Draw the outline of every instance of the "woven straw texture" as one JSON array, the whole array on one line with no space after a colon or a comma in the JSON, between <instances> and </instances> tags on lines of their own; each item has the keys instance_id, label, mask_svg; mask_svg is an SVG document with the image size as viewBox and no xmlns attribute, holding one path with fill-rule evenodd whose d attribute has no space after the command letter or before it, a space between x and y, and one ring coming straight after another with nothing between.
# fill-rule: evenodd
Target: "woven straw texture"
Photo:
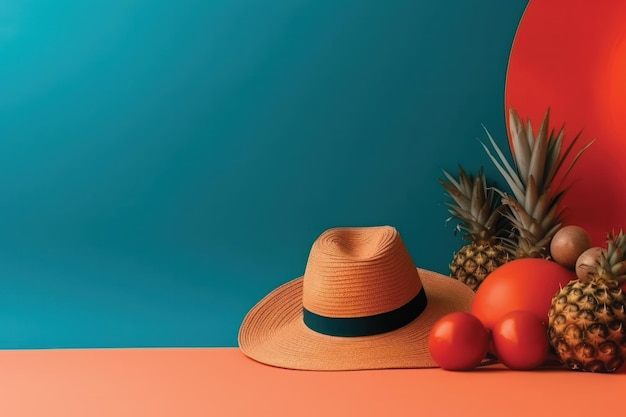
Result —
<instances>
[{"instance_id":1,"label":"woven straw texture","mask_svg":"<svg viewBox=\"0 0 626 417\"><path fill-rule=\"evenodd\" d=\"M244 319L239 332L239 346L243 353L261 363L290 369L313 370L345 370L437 367L429 353L427 344L429 331L438 319L452 311L470 311L474 292L467 286L447 276L415 267L396 229L388 226L360 228L336 228L324 232L312 246L304 276L293 280L275 289L250 310ZM399 308L413 298L423 286L428 299L428 306L416 319L399 329L376 335L356 337L325 336L308 328L303 321L303 306L318 314L330 317L360 317L382 313Z\"/></svg>"}]
</instances>

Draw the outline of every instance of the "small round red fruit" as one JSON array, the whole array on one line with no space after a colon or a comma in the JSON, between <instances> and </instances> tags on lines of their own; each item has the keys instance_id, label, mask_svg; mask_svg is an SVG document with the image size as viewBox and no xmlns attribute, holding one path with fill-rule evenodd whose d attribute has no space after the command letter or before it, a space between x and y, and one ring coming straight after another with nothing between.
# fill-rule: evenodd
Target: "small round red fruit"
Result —
<instances>
[{"instance_id":1,"label":"small round red fruit","mask_svg":"<svg viewBox=\"0 0 626 417\"><path fill-rule=\"evenodd\" d=\"M478 366L485 357L489 347L489 332L478 318L467 312L455 312L448 314L437 321L431 330L429 337L428 344L431 356L442 369L457 371L467 370Z\"/></svg>"},{"instance_id":2,"label":"small round red fruit","mask_svg":"<svg viewBox=\"0 0 626 417\"><path fill-rule=\"evenodd\" d=\"M492 338L496 356L507 368L518 370L526 370L536 368L544 363L548 355L549 343L544 323L536 317L536 315L528 311L513 311L504 315L496 323L492 332Z\"/></svg>"}]
</instances>

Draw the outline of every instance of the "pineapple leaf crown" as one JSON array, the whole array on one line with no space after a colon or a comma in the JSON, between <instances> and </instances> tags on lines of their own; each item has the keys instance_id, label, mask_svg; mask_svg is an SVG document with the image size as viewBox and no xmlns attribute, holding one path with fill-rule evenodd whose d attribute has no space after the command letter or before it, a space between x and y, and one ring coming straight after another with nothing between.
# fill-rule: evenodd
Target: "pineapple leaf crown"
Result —
<instances>
[{"instance_id":1,"label":"pineapple leaf crown","mask_svg":"<svg viewBox=\"0 0 626 417\"><path fill-rule=\"evenodd\" d=\"M454 219L458 220L455 230L463 233L464 239L474 242L487 243L495 241L503 229L501 211L502 206L497 204L495 188L487 186L486 178L482 166L475 176L468 175L464 169L459 165L459 174L457 179L445 170L442 170L446 179L437 179L452 201L447 203L448 211L451 215L446 221L446 223Z\"/></svg>"},{"instance_id":2,"label":"pineapple leaf crown","mask_svg":"<svg viewBox=\"0 0 626 417\"><path fill-rule=\"evenodd\" d=\"M622 228L620 231L616 234L613 232L609 233L606 241L607 245L606 251L603 251L597 265L596 264L597 273L595 277L609 281L610 279L621 283L626 282L626 236Z\"/></svg>"},{"instance_id":3,"label":"pineapple leaf crown","mask_svg":"<svg viewBox=\"0 0 626 417\"><path fill-rule=\"evenodd\" d=\"M507 240L509 248L518 257L545 257L550 240L563 223L564 212L558 205L568 188L563 188L564 181L581 155L593 142L588 143L574 157L562 176L559 184L555 187L553 183L580 136L580 131L562 152L565 129L561 128L558 133L550 129L549 117L550 109L546 113L535 136L530 119L525 125L512 107L509 111L509 131L511 139L513 164L511 164L487 129L484 128L493 149L493 153L485 143L481 143L488 156L501 174L511 190L511 194L501 193L503 203L508 209L505 214L516 232L515 240Z\"/></svg>"}]
</instances>

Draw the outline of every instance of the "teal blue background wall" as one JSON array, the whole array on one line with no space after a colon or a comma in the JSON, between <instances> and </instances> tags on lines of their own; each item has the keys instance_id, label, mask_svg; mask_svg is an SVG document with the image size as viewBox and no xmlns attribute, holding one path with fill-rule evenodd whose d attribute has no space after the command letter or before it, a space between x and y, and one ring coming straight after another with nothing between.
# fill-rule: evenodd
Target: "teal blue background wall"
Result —
<instances>
[{"instance_id":1,"label":"teal blue background wall","mask_svg":"<svg viewBox=\"0 0 626 417\"><path fill-rule=\"evenodd\" d=\"M0 1L0 348L188 346L235 346L239 323L248 309L275 286L302 274L310 245L321 232L330 227L390 224L399 229L417 265L446 273L448 260L462 242L445 223L444 194L435 179L461 162L470 171L484 164L493 173L475 138L483 136L482 123L506 146L503 101L508 52L527 1L478 0L474 1L254 0L113 0L102 2L79 0Z\"/></svg>"}]
</instances>

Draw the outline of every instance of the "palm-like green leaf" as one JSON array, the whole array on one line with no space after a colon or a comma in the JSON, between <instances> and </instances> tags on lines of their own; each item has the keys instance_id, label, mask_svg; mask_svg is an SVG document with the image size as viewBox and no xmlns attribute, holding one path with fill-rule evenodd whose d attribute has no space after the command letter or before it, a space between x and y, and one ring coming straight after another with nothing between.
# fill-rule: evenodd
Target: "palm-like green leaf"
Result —
<instances>
[{"instance_id":1,"label":"palm-like green leaf","mask_svg":"<svg viewBox=\"0 0 626 417\"><path fill-rule=\"evenodd\" d=\"M446 224L454 219L459 222L455 227L455 231L463 232L465 239L475 241L488 241L497 237L500 233L501 205L496 206L494 196L498 190L486 187L486 179L482 167L475 176L469 176L459 164L459 173L458 178L442 169L445 179L437 179L452 201L445 203L451 216L446 220Z\"/></svg>"},{"instance_id":2,"label":"palm-like green leaf","mask_svg":"<svg viewBox=\"0 0 626 417\"><path fill-rule=\"evenodd\" d=\"M513 109L509 114L509 123L512 141L513 151L515 155L515 163L520 177L524 178L528 177L528 166L530 165L531 151L532 144L527 141L524 129L520 119L516 112Z\"/></svg>"},{"instance_id":3,"label":"palm-like green leaf","mask_svg":"<svg viewBox=\"0 0 626 417\"><path fill-rule=\"evenodd\" d=\"M481 145L511 190L512 196L502 193L502 202L509 209L504 215L509 221L516 235L515 252L520 256L545 256L550 240L563 223L564 211L558 206L567 189L563 189L563 182L581 156L593 142L588 143L574 157L561 176L561 181L555 188L554 181L563 167L580 136L580 132L561 153L565 132L563 126L556 135L554 130L550 130L550 109L547 110L535 137L530 119L524 124L514 109L509 109L509 127L513 164L510 163L489 132L485 129L491 148L481 141Z\"/></svg>"},{"instance_id":4,"label":"palm-like green leaf","mask_svg":"<svg viewBox=\"0 0 626 417\"><path fill-rule=\"evenodd\" d=\"M518 200L523 200L524 196L524 189L525 187L515 169L510 164L502 152L489 132L485 129L490 142L499 158L495 157L486 145L482 142L480 142L487 154L503 177L511 190Z\"/></svg>"}]
</instances>

